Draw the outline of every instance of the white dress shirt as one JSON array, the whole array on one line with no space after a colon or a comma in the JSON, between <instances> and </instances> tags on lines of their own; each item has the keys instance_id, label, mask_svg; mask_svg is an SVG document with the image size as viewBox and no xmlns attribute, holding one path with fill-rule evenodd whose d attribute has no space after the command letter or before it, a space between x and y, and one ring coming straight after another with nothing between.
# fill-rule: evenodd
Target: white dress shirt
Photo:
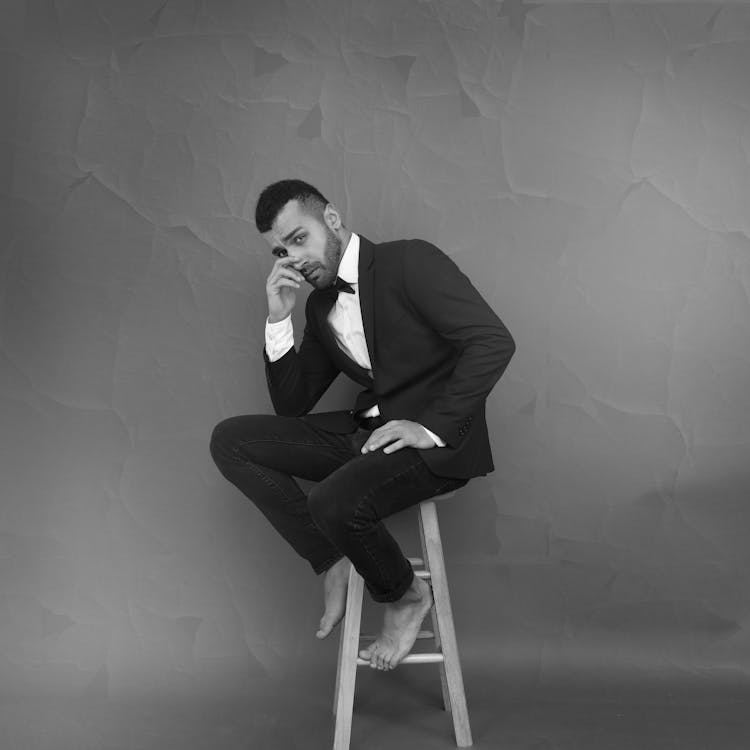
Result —
<instances>
[{"instance_id":1,"label":"white dress shirt","mask_svg":"<svg viewBox=\"0 0 750 750\"><path fill-rule=\"evenodd\" d=\"M358 278L360 239L353 231L338 267L338 276L354 288L354 294L343 292L338 294L337 299L328 316L328 320L339 348L372 376L372 367L365 337L360 304ZM284 319L275 323L266 322L265 333L266 351L270 363L278 360L294 346L294 338L291 314ZM445 442L425 427L421 426L439 447L445 447ZM376 416L380 413L377 405L364 412L362 416Z\"/></svg>"}]
</instances>

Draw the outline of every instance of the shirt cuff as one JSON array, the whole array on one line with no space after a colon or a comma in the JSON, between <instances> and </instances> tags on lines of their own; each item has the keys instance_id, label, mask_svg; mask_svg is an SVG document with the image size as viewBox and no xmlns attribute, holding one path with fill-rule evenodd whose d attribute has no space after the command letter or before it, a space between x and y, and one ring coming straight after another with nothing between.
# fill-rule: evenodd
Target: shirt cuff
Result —
<instances>
[{"instance_id":1,"label":"shirt cuff","mask_svg":"<svg viewBox=\"0 0 750 750\"><path fill-rule=\"evenodd\" d=\"M273 362L279 359L291 349L294 345L293 327L292 323L291 314L280 321L274 323L270 323L267 317L265 329L265 347L269 362Z\"/></svg>"},{"instance_id":2,"label":"shirt cuff","mask_svg":"<svg viewBox=\"0 0 750 750\"><path fill-rule=\"evenodd\" d=\"M425 431L433 440L437 447L445 447L446 443L440 438L428 429L422 425L420 425Z\"/></svg>"}]
</instances>

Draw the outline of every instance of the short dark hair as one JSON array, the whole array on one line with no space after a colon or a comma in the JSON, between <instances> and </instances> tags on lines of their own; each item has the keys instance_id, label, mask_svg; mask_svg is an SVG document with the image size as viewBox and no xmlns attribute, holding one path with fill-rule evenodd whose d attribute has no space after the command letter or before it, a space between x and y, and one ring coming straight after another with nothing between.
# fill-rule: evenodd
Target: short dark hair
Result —
<instances>
[{"instance_id":1,"label":"short dark hair","mask_svg":"<svg viewBox=\"0 0 750 750\"><path fill-rule=\"evenodd\" d=\"M256 204L255 217L256 227L260 233L269 232L278 214L290 200L298 200L309 214L319 216L322 220L322 215L328 201L317 188L303 181L295 179L289 179L276 182L266 187L261 193Z\"/></svg>"}]
</instances>

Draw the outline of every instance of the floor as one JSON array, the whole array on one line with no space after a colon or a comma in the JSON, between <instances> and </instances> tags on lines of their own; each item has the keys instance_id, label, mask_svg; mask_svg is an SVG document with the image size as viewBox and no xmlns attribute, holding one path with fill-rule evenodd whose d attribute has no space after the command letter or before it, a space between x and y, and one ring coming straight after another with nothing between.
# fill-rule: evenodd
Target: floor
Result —
<instances>
[{"instance_id":1,"label":"floor","mask_svg":"<svg viewBox=\"0 0 750 750\"><path fill-rule=\"evenodd\" d=\"M719 680L688 679L653 672L646 680L610 676L598 679L566 679L564 675L544 686L531 671L505 669L478 653L463 660L475 749L517 750L746 750L750 745L750 683L735 678ZM332 747L333 719L331 712L334 674L330 661L304 658L295 673L275 682L271 690L267 681L241 699L217 696L177 700L163 694L115 702L95 694L70 700L59 696L6 696L0 699L0 749L5 750L252 750L312 750ZM440 709L440 685L436 665L408 665L389 673L377 673L365 667L359 669L351 750L446 750L455 747L450 717Z\"/></svg>"}]
</instances>

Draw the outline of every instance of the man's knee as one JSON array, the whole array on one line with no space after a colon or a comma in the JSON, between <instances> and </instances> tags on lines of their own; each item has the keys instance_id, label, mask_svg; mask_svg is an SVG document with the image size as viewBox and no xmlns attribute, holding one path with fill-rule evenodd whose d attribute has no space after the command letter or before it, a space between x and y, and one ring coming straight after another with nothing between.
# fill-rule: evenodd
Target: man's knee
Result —
<instances>
[{"instance_id":1,"label":"man's knee","mask_svg":"<svg viewBox=\"0 0 750 750\"><path fill-rule=\"evenodd\" d=\"M231 455L232 450L231 445L231 423L233 418L229 418L223 420L216 425L212 432L209 444L210 453L215 463L218 464L226 462Z\"/></svg>"},{"instance_id":2,"label":"man's knee","mask_svg":"<svg viewBox=\"0 0 750 750\"><path fill-rule=\"evenodd\" d=\"M216 464L220 464L237 460L239 448L253 440L259 429L262 429L262 420L267 415L241 415L227 418L218 423L214 428L212 432L209 445L210 453Z\"/></svg>"}]
</instances>

